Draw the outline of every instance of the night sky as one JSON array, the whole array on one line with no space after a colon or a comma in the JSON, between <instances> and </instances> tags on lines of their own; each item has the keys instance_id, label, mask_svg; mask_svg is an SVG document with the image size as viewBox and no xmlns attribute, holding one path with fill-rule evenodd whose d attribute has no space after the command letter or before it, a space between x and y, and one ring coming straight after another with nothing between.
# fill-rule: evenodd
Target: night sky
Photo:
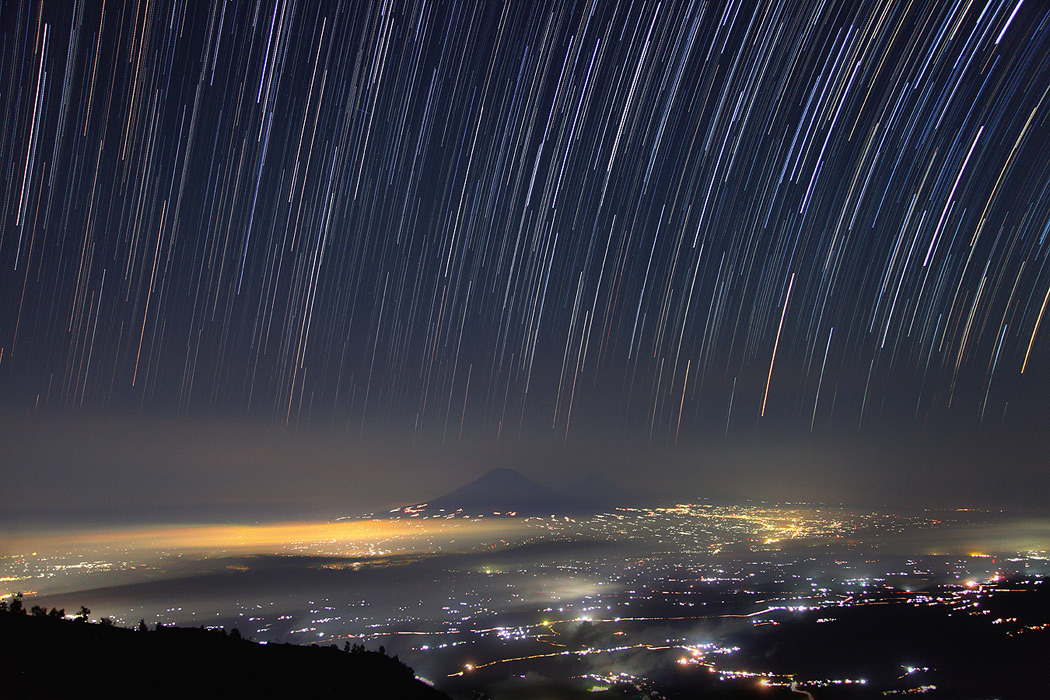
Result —
<instances>
[{"instance_id":1,"label":"night sky","mask_svg":"<svg viewBox=\"0 0 1050 700\"><path fill-rule=\"evenodd\" d=\"M255 504L312 506L410 501L447 490L493 466L510 466L551 484L593 471L662 494L1040 506L1050 485L1050 317L1050 7L1036 0L904 2L455 2L157 1L9 2L0 5L0 188L0 459L8 509Z\"/></svg>"}]
</instances>

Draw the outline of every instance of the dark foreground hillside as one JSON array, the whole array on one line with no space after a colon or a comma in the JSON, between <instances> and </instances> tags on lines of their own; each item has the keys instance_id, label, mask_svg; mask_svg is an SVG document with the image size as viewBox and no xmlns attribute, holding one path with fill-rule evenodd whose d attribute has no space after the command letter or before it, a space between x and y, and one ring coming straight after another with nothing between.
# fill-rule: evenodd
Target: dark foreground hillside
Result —
<instances>
[{"instance_id":1,"label":"dark foreground hillside","mask_svg":"<svg viewBox=\"0 0 1050 700\"><path fill-rule=\"evenodd\" d=\"M0 657L3 661L2 697L7 698L66 698L89 689L106 698L259 697L272 698L395 698L427 700L447 700L447 696L414 678L412 670L396 659L374 651L344 651L333 647L257 644L217 630L187 628L131 629L46 616L0 611Z\"/></svg>"}]
</instances>

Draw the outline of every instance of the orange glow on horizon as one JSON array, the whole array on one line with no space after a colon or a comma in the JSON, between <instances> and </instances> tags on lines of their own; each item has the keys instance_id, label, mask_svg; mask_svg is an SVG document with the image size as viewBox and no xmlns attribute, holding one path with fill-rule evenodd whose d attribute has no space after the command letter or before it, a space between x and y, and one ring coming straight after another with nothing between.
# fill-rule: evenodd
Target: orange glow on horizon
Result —
<instances>
[{"instance_id":1,"label":"orange glow on horizon","mask_svg":"<svg viewBox=\"0 0 1050 700\"><path fill-rule=\"evenodd\" d=\"M87 547L166 552L183 552L313 554L325 553L342 555L381 556L396 543L398 553L429 549L422 540L435 535L477 535L520 528L520 521L498 521L428 522L416 520L343 520L339 521L296 521L254 524L201 524L155 525L90 530L70 530L33 533L8 543L9 551L41 552L83 549Z\"/></svg>"}]
</instances>

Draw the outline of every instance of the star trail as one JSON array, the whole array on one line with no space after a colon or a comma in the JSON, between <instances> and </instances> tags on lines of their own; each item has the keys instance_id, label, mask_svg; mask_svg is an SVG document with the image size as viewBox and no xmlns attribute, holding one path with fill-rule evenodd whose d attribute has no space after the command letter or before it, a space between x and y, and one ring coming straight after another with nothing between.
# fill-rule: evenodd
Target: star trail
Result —
<instances>
[{"instance_id":1,"label":"star trail","mask_svg":"<svg viewBox=\"0 0 1050 700\"><path fill-rule=\"evenodd\" d=\"M276 424L333 426L351 435L390 430L412 439L501 441L525 434L561 444L591 429L621 432L646 445L669 447L694 434L726 437L767 424L800 432L855 431L887 416L918 428L934 420L986 431L1011 419L1015 394L1044 386L1050 337L1050 7L1034 0L686 2L380 2L80 0L71 3L9 1L0 6L0 218L0 396L15 411L135 411L249 416Z\"/></svg>"}]
</instances>

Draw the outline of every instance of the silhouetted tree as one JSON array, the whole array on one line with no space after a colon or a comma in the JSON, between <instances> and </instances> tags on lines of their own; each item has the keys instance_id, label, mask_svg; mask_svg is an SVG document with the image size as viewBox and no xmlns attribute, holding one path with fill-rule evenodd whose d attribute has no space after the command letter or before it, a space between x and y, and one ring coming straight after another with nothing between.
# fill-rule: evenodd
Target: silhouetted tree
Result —
<instances>
[{"instance_id":1,"label":"silhouetted tree","mask_svg":"<svg viewBox=\"0 0 1050 700\"><path fill-rule=\"evenodd\" d=\"M43 617L47 615L47 609L37 605L33 605L30 611L31 615L39 617Z\"/></svg>"},{"instance_id":2,"label":"silhouetted tree","mask_svg":"<svg viewBox=\"0 0 1050 700\"><path fill-rule=\"evenodd\" d=\"M147 632L148 628L144 620L145 619L140 619L140 622L137 629L141 632Z\"/></svg>"},{"instance_id":3,"label":"silhouetted tree","mask_svg":"<svg viewBox=\"0 0 1050 700\"><path fill-rule=\"evenodd\" d=\"M89 618L90 611L87 607L82 605L79 610L74 619L79 622L87 622Z\"/></svg>"},{"instance_id":4,"label":"silhouetted tree","mask_svg":"<svg viewBox=\"0 0 1050 700\"><path fill-rule=\"evenodd\" d=\"M64 609L60 609L52 608L49 614L50 617L57 618L65 618L65 613Z\"/></svg>"},{"instance_id":5,"label":"silhouetted tree","mask_svg":"<svg viewBox=\"0 0 1050 700\"><path fill-rule=\"evenodd\" d=\"M231 638L239 640L241 639L241 633L240 633L238 628L234 628L230 631L229 635Z\"/></svg>"},{"instance_id":6,"label":"silhouetted tree","mask_svg":"<svg viewBox=\"0 0 1050 700\"><path fill-rule=\"evenodd\" d=\"M10 612L15 613L19 613L24 614L25 610L23 606L23 593L18 592L15 596L10 605Z\"/></svg>"}]
</instances>

